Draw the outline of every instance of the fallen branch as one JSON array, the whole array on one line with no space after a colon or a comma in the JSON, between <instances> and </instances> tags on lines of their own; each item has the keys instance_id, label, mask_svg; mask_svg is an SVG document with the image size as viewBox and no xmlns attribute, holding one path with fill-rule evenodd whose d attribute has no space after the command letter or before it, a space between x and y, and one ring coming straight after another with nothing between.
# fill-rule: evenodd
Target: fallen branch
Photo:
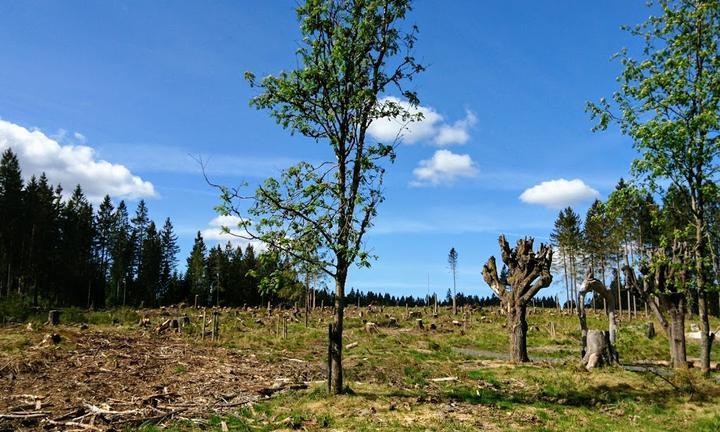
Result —
<instances>
[{"instance_id":1,"label":"fallen branch","mask_svg":"<svg viewBox=\"0 0 720 432\"><path fill-rule=\"evenodd\" d=\"M52 419L46 419L42 422L55 426L77 427L88 430L98 431L101 432L105 430L94 425L77 422L71 421L64 422L51 420Z\"/></svg>"},{"instance_id":2,"label":"fallen branch","mask_svg":"<svg viewBox=\"0 0 720 432\"><path fill-rule=\"evenodd\" d=\"M27 419L47 417L51 413L47 412L28 412L26 413L0 413L0 419Z\"/></svg>"}]
</instances>

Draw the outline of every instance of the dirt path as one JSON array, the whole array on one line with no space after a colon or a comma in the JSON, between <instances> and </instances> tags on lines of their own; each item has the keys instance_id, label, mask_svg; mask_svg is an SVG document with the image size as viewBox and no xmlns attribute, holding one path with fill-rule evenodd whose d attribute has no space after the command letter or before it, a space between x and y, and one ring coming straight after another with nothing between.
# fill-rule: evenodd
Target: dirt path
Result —
<instances>
[{"instance_id":1,"label":"dirt path","mask_svg":"<svg viewBox=\"0 0 720 432\"><path fill-rule=\"evenodd\" d=\"M142 423L149 420L156 422L173 418L203 418L266 396L281 388L295 386L321 377L320 366L295 361L261 362L254 354L234 351L196 341L178 334L159 335L149 331L94 331L66 328L60 331L63 341L59 346L50 342L40 343L12 357L0 358L0 430L35 430L39 427L63 429L77 423L90 426L89 430L107 430L110 425L117 426Z\"/></svg>"}]
</instances>

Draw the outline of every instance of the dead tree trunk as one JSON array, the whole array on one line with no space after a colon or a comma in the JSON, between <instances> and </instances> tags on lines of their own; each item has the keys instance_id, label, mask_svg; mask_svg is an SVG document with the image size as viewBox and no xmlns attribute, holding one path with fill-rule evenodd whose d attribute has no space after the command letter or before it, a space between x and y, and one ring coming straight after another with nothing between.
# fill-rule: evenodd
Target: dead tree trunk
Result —
<instances>
[{"instance_id":1,"label":"dead tree trunk","mask_svg":"<svg viewBox=\"0 0 720 432\"><path fill-rule=\"evenodd\" d=\"M606 288L602 281L595 279L592 273L592 269L589 268L584 280L581 285L581 289L578 295L577 304L577 308L582 335L582 356L585 357L587 350L587 338L588 332L585 309L585 296L590 292L598 293L602 297L606 304L609 324L608 340L609 344L608 349L610 353L609 361L619 361L616 349L615 351L617 331L617 326L615 312L615 301L612 290Z\"/></svg>"},{"instance_id":2,"label":"dead tree trunk","mask_svg":"<svg viewBox=\"0 0 720 432\"><path fill-rule=\"evenodd\" d=\"M541 244L538 253L533 251L533 238L526 238L518 240L516 247L511 249L504 235L500 235L499 242L503 261L508 269L507 277L501 279L498 275L495 257L491 256L483 268L483 277L486 282L500 299L503 308L507 314L507 327L509 332L511 360L515 362L525 362L529 361L527 353L527 330L526 311L527 305L537 293L541 289L550 285L552 281L551 267L552 261L552 248L547 245Z\"/></svg>"}]
</instances>

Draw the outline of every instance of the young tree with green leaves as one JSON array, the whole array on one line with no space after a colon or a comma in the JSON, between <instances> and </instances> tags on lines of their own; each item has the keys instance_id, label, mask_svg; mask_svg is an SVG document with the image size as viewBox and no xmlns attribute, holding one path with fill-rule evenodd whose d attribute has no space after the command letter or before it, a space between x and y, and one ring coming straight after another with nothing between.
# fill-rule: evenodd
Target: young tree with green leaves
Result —
<instances>
[{"instance_id":1,"label":"young tree with green leaves","mask_svg":"<svg viewBox=\"0 0 720 432\"><path fill-rule=\"evenodd\" d=\"M244 237L263 241L271 250L278 251L297 262L310 262L335 280L335 315L330 334L330 389L334 394L343 392L342 349L345 285L352 264L367 268L371 257L364 244L364 236L371 227L379 205L383 200L383 177L387 164L394 160L396 142L378 142L367 136L371 123L381 118L398 118L408 121L415 119L400 103L382 97L394 91L400 92L413 106L419 102L415 94L403 86L423 69L412 56L417 28L400 25L410 9L410 0L307 0L297 8L302 38L297 51L298 69L267 76L258 82L252 73L245 74L251 85L261 91L250 103L257 108L268 110L282 127L318 142L327 143L329 152L321 163L303 162L285 170L279 178L270 178L257 188L249 210L242 205L244 194L238 189L221 187L221 214L249 215L257 219L252 227L249 219L243 219Z\"/></svg>"},{"instance_id":2,"label":"young tree with green leaves","mask_svg":"<svg viewBox=\"0 0 720 432\"><path fill-rule=\"evenodd\" d=\"M707 293L710 289L708 273L710 262L707 242L709 193L717 177L718 171L717 157L720 152L720 0L660 0L655 3L661 13L634 27L627 27L631 34L645 41L645 49L634 58L627 49L618 54L624 68L618 78L620 89L613 95L613 104L603 99L597 104L589 104L588 109L599 121L595 129L605 129L611 121L618 122L623 133L630 136L641 157L633 163L634 172L648 181L653 188L659 189L659 181L667 181L688 192L690 202L691 224L694 230L693 255L695 270L694 275L701 321L701 366L703 371L709 371L709 360L713 340L710 331L707 309Z\"/></svg>"}]
</instances>

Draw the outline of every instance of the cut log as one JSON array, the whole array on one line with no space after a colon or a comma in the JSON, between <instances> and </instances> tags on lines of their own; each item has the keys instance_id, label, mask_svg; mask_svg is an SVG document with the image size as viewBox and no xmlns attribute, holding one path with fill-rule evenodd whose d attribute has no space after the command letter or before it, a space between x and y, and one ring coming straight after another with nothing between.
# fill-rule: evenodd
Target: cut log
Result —
<instances>
[{"instance_id":1,"label":"cut log","mask_svg":"<svg viewBox=\"0 0 720 432\"><path fill-rule=\"evenodd\" d=\"M167 330L170 326L171 320L169 319L164 320L159 326L155 328L155 332L159 334Z\"/></svg>"}]
</instances>

